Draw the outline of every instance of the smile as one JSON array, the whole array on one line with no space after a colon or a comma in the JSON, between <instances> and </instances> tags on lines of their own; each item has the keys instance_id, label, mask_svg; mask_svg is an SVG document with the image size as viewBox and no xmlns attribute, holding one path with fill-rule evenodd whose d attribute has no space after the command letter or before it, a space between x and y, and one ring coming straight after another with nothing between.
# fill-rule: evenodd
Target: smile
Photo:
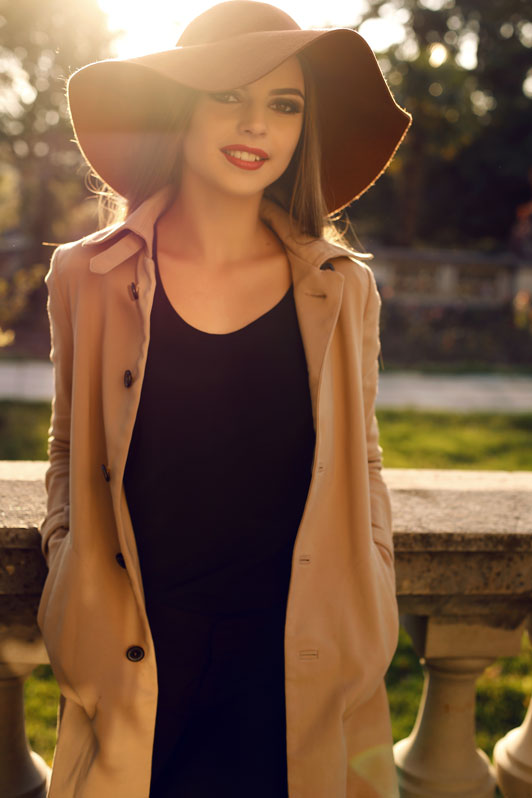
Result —
<instances>
[{"instance_id":1,"label":"smile","mask_svg":"<svg viewBox=\"0 0 532 798\"><path fill-rule=\"evenodd\" d=\"M240 168L250 170L255 170L261 168L265 161L268 160L268 155L264 151L248 148L243 149L241 145L239 146L231 146L221 149L221 151L230 163Z\"/></svg>"}]
</instances>

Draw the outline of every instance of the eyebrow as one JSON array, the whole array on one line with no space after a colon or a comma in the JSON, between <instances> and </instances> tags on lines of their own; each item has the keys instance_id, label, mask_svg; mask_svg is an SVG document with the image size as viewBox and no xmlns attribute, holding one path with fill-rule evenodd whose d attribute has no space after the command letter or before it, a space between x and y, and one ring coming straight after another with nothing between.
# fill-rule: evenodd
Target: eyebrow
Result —
<instances>
[{"instance_id":1,"label":"eyebrow","mask_svg":"<svg viewBox=\"0 0 532 798\"><path fill-rule=\"evenodd\" d=\"M279 89L274 89L269 93L272 95L296 95L300 97L304 100L304 95L299 89L295 88L277 88Z\"/></svg>"}]
</instances>

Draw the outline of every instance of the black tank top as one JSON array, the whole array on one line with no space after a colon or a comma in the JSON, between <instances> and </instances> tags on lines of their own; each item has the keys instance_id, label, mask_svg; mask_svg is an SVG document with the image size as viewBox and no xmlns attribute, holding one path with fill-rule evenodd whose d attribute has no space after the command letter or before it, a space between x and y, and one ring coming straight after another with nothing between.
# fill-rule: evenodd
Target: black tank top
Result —
<instances>
[{"instance_id":1,"label":"black tank top","mask_svg":"<svg viewBox=\"0 0 532 798\"><path fill-rule=\"evenodd\" d=\"M156 286L150 324L150 341L141 396L125 469L124 484L138 549L148 612L151 606L173 606L187 611L232 612L269 608L286 600L290 577L292 550L309 488L315 440L306 361L297 318L292 286L275 306L245 327L226 334L212 334L196 329L181 318L170 303L162 285L156 261Z\"/></svg>"}]
</instances>

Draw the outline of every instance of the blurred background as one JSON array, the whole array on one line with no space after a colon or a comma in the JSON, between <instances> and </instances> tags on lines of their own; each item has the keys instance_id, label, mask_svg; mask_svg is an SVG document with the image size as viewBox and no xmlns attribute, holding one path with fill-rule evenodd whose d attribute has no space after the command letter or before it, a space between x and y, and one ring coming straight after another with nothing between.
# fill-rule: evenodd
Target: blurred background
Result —
<instances>
[{"instance_id":1,"label":"blurred background","mask_svg":"<svg viewBox=\"0 0 532 798\"><path fill-rule=\"evenodd\" d=\"M527 0L338 0L322 3L285 0L278 3L303 26L355 26L375 49L385 76L399 103L411 112L415 121L389 170L350 210L349 216L362 248L375 254L373 265L384 300L382 331L385 367L464 370L530 370L532 319L532 12ZM96 202L86 187L87 169L73 143L64 90L68 76L82 65L102 58L133 55L173 47L187 21L213 3L151 1L148 15L144 3L121 0L76 0L67 4L58 0L0 0L0 358L47 358L49 349L43 279L54 244L76 239L97 228Z\"/></svg>"}]
</instances>

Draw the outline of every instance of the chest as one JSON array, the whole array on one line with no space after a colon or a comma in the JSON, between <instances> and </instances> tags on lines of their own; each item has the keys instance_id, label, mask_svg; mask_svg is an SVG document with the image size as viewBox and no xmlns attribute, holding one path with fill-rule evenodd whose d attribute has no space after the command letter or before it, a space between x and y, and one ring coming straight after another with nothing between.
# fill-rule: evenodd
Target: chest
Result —
<instances>
[{"instance_id":1,"label":"chest","mask_svg":"<svg viewBox=\"0 0 532 798\"><path fill-rule=\"evenodd\" d=\"M287 292L291 282L289 262L284 253L265 259L260 259L226 269L201 266L196 263L180 260L160 251L158 255L158 265L161 282L167 297L174 310L191 326L208 333L227 334L246 326L275 306Z\"/></svg>"}]
</instances>

